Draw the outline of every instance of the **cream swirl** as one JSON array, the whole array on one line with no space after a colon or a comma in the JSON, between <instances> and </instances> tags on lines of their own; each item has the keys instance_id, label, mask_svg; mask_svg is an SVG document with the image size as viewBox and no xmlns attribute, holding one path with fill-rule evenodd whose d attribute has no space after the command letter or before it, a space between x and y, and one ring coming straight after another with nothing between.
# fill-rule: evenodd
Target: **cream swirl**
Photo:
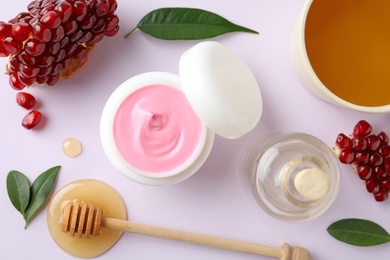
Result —
<instances>
[{"instance_id":1,"label":"cream swirl","mask_svg":"<svg viewBox=\"0 0 390 260\"><path fill-rule=\"evenodd\" d=\"M119 152L126 161L134 167L142 171L150 173L159 173L171 171L183 165L193 154L199 146L203 127L199 118L192 109L183 92L175 88L163 85L154 85L144 87L134 92L127 97L119 107L114 120L114 139Z\"/></svg>"}]
</instances>

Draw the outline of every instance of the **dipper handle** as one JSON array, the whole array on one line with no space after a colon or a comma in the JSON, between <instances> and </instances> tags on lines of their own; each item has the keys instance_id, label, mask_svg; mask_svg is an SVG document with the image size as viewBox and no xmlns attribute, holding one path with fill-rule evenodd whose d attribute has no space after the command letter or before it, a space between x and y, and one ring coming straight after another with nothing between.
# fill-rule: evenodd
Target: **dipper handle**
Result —
<instances>
[{"instance_id":1,"label":"dipper handle","mask_svg":"<svg viewBox=\"0 0 390 260\"><path fill-rule=\"evenodd\" d=\"M75 205L71 204L66 205L62 214L62 232L69 232L72 236L76 235L80 237L98 236L101 227L127 232L185 242L206 246L266 256L276 258L283 260L310 260L310 253L305 249L301 247L291 248L289 244L284 243L281 248L277 248L235 240L206 235L195 233L165 228L142 224L118 219L102 217L102 210L88 203L76 203Z\"/></svg>"}]
</instances>

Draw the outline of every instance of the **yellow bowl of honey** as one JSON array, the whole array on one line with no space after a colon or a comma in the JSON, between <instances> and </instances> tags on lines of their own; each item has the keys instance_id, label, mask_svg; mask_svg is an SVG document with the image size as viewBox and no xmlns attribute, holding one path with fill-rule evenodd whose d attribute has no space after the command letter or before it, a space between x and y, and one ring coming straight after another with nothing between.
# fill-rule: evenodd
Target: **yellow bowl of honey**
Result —
<instances>
[{"instance_id":1,"label":"yellow bowl of honey","mask_svg":"<svg viewBox=\"0 0 390 260\"><path fill-rule=\"evenodd\" d=\"M295 71L302 82L311 92L327 101L343 107L363 112L374 113L386 113L390 111L390 1L386 0L308 0L299 19L292 43L292 59Z\"/></svg>"}]
</instances>

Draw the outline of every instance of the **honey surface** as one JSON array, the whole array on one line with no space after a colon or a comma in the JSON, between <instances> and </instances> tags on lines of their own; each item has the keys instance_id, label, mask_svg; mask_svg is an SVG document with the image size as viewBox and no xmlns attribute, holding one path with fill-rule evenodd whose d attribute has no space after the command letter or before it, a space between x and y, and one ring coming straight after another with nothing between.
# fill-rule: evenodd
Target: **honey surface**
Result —
<instances>
[{"instance_id":1,"label":"honey surface","mask_svg":"<svg viewBox=\"0 0 390 260\"><path fill-rule=\"evenodd\" d=\"M102 228L100 233L97 237L83 238L72 237L67 233L62 232L61 227L61 216L62 210L69 202L84 201L94 204L97 207L103 209L103 217L111 217L121 219L127 219L126 209L121 197L115 190L103 182L95 180L78 180L67 185L60 189L53 197L49 204L48 208L47 217L48 227L51 235L56 244L64 251L74 256L82 258L88 258L95 257L102 254L112 247L121 236L122 232Z\"/></svg>"},{"instance_id":2,"label":"honey surface","mask_svg":"<svg viewBox=\"0 0 390 260\"><path fill-rule=\"evenodd\" d=\"M318 77L326 87L336 95L349 102L364 106L378 106L390 104L390 1L386 0L314 0L308 14L306 23L305 36L306 47L311 64Z\"/></svg>"}]
</instances>

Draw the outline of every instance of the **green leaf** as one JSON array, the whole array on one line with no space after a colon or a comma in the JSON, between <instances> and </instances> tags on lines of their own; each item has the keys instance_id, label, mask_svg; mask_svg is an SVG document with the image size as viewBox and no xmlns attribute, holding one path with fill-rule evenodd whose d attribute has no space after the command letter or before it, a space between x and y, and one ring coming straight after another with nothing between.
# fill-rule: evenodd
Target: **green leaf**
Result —
<instances>
[{"instance_id":1,"label":"green leaf","mask_svg":"<svg viewBox=\"0 0 390 260\"><path fill-rule=\"evenodd\" d=\"M194 40L210 38L232 32L245 32L259 34L255 31L235 24L217 14L205 10L189 8L162 8L150 12L142 18L136 27L125 36L125 38L129 37L137 28L143 32L159 39L168 40Z\"/></svg>"},{"instance_id":2,"label":"green leaf","mask_svg":"<svg viewBox=\"0 0 390 260\"><path fill-rule=\"evenodd\" d=\"M22 173L18 171L13 170L8 173L6 180L7 192L12 204L23 216L25 215L25 211L28 205L30 197L30 189L29 182L26 176Z\"/></svg>"},{"instance_id":3,"label":"green leaf","mask_svg":"<svg viewBox=\"0 0 390 260\"><path fill-rule=\"evenodd\" d=\"M358 246L373 246L382 244L386 243L390 241L390 236L388 232L383 228L379 225L373 222L368 220L351 218L352 219L346 219L340 220L330 225L327 230L331 236L337 239L348 244Z\"/></svg>"},{"instance_id":4,"label":"green leaf","mask_svg":"<svg viewBox=\"0 0 390 260\"><path fill-rule=\"evenodd\" d=\"M25 222L26 220L25 229L35 214L41 207L47 199L51 192L56 180L59 171L62 166L55 166L40 174L37 178L33 183L31 187L31 199L25 215Z\"/></svg>"}]
</instances>

